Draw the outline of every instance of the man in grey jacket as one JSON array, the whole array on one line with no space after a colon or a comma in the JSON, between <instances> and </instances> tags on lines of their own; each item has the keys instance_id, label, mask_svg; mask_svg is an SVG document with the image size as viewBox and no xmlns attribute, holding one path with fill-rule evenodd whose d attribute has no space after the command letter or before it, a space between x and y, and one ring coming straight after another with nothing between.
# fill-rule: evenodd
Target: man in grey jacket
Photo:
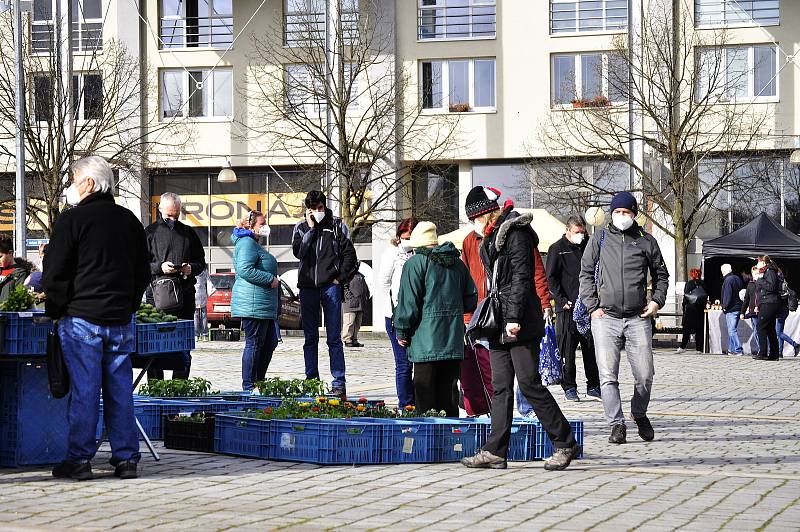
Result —
<instances>
[{"instance_id":1,"label":"man in grey jacket","mask_svg":"<svg viewBox=\"0 0 800 532\"><path fill-rule=\"evenodd\" d=\"M637 201L630 192L622 192L615 195L611 203L612 223L605 228L595 232L582 258L580 278L580 296L591 314L591 324L601 385L601 394L606 418L612 430L609 442L621 444L626 442L626 426L622 410L618 379L621 350L625 348L635 382L634 394L631 403L631 412L642 440L651 441L655 436L647 414L654 371L652 347L652 318L665 303L668 288L669 274L656 240L639 226L634 219L638 211ZM648 272L652 283L652 296L649 303L647 299ZM599 275L595 280L595 267L599 260Z\"/></svg>"}]
</instances>

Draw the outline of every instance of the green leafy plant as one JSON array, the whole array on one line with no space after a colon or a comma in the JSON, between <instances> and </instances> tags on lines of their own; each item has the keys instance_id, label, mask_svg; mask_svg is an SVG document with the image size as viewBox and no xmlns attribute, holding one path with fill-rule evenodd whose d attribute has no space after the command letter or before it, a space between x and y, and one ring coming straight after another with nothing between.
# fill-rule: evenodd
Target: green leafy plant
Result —
<instances>
[{"instance_id":1,"label":"green leafy plant","mask_svg":"<svg viewBox=\"0 0 800 532\"><path fill-rule=\"evenodd\" d=\"M0 310L11 312L21 312L29 310L34 307L36 302L34 293L30 291L23 285L19 285L10 293L8 298L0 306Z\"/></svg>"},{"instance_id":2,"label":"green leafy plant","mask_svg":"<svg viewBox=\"0 0 800 532\"><path fill-rule=\"evenodd\" d=\"M190 415L174 415L169 417L169 420L174 421L188 423L197 423L201 424L214 417L213 415L208 415L204 412L197 412Z\"/></svg>"},{"instance_id":3,"label":"green leafy plant","mask_svg":"<svg viewBox=\"0 0 800 532\"><path fill-rule=\"evenodd\" d=\"M388 408L383 401L370 401L363 396L354 402L325 397L318 397L313 401L306 401L286 400L278 407L267 407L259 411L251 412L256 417L262 419L346 419L363 417L368 418L384 418L388 419L399 418L446 417L446 412L432 410L420 415L412 405L402 409Z\"/></svg>"},{"instance_id":4,"label":"green leafy plant","mask_svg":"<svg viewBox=\"0 0 800 532\"><path fill-rule=\"evenodd\" d=\"M146 383L141 385L139 392L140 395L153 397L200 397L210 395L211 387L210 381L198 377L187 380L183 379L163 380L150 380Z\"/></svg>"},{"instance_id":5,"label":"green leafy plant","mask_svg":"<svg viewBox=\"0 0 800 532\"><path fill-rule=\"evenodd\" d=\"M275 377L254 383L261 395L271 397L289 398L294 397L314 397L324 395L328 392L327 387L324 382L318 379L296 379L288 380Z\"/></svg>"},{"instance_id":6,"label":"green leafy plant","mask_svg":"<svg viewBox=\"0 0 800 532\"><path fill-rule=\"evenodd\" d=\"M174 322L178 320L176 316L159 311L152 305L145 303L144 302L136 312L136 319L137 323L155 323Z\"/></svg>"}]
</instances>

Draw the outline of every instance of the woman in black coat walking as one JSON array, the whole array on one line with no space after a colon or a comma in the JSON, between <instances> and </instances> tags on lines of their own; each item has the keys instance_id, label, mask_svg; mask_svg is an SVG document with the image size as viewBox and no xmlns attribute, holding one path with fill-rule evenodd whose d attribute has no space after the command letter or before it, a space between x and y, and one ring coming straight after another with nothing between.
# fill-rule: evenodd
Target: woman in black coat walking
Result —
<instances>
[{"instance_id":1,"label":"woman in black coat walking","mask_svg":"<svg viewBox=\"0 0 800 532\"><path fill-rule=\"evenodd\" d=\"M484 187L474 187L467 196L466 213L474 221L476 232L484 237L479 252L487 277L488 287L496 284L500 310L499 317L500 331L488 338L494 393L491 409L492 431L483 447L476 455L462 460L464 467L505 469L513 416L515 373L521 392L532 406L536 415L556 448L553 456L545 462L545 470L563 470L580 454L581 448L576 442L570 426L552 395L542 383L538 370L539 344L544 330L542 308L533 284L533 250L538 243L538 237L529 224L533 217L529 214L521 215L513 210L513 204L507 203L502 211L494 198L487 197Z\"/></svg>"},{"instance_id":2,"label":"woman in black coat walking","mask_svg":"<svg viewBox=\"0 0 800 532\"><path fill-rule=\"evenodd\" d=\"M682 325L683 334L682 339L678 353L684 352L688 344L692 332L694 332L695 338L695 350L698 352L703 352L704 342L704 310L708 297L699 269L695 268L689 271L690 279L686 284L684 288Z\"/></svg>"},{"instance_id":3,"label":"woman in black coat walking","mask_svg":"<svg viewBox=\"0 0 800 532\"><path fill-rule=\"evenodd\" d=\"M779 349L778 336L776 330L776 321L782 307L781 294L782 281L777 267L768 255L760 257L757 265L763 276L757 282L757 287L759 299L758 322L759 354L752 357L757 360L779 360Z\"/></svg>"}]
</instances>

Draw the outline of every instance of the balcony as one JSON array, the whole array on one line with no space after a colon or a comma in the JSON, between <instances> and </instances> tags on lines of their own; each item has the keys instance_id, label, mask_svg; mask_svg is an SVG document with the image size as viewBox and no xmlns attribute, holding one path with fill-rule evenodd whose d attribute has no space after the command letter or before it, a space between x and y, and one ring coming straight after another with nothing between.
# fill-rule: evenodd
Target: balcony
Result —
<instances>
[{"instance_id":1,"label":"balcony","mask_svg":"<svg viewBox=\"0 0 800 532\"><path fill-rule=\"evenodd\" d=\"M496 37L496 4L472 4L468 6L458 6L446 7L428 6L418 7L418 41L455 39L483 39Z\"/></svg>"},{"instance_id":2,"label":"balcony","mask_svg":"<svg viewBox=\"0 0 800 532\"><path fill-rule=\"evenodd\" d=\"M221 48L230 46L233 42L233 15L217 15L202 17L161 17L159 32L161 43L161 49L202 47L207 48Z\"/></svg>"}]
</instances>

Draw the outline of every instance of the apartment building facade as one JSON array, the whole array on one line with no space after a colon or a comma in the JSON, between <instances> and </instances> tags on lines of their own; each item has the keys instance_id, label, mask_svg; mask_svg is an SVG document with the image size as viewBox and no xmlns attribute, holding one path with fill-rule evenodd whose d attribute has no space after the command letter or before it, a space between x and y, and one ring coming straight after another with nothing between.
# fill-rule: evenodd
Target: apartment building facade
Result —
<instances>
[{"instance_id":1,"label":"apartment building facade","mask_svg":"<svg viewBox=\"0 0 800 532\"><path fill-rule=\"evenodd\" d=\"M274 148L266 137L248 128L248 119L258 111L248 89L253 81L253 63L261 60L258 41L270 40L290 48L308 32L325 30L325 0L70 0L74 19L72 46L76 58L88 53L102 53L103 44L116 40L141 61L141 79L147 82L141 98L140 128L159 147L148 150L141 167L122 171L136 190L119 193L147 224L156 216L152 200L165 191L176 192L185 197L186 218L207 245L214 272L231 269L231 228L236 218L252 207L266 211L272 231L269 243L284 272L297 266L291 251L291 227L303 216L298 206L306 190L319 187L321 172L298 166L296 157ZM447 155L416 170L411 159L397 165L412 169L411 193L396 202L403 213L436 220L444 233L466 223L463 213L464 196L473 185L494 184L522 208L546 208L563 219L570 207L551 204L538 186L531 160L547 164L553 154L542 145L540 132L554 113L580 112L573 103L601 98L610 105L625 105L625 95L608 83L609 72L619 67L613 53L615 39L626 38L634 0L348 0L340 5L344 25L373 7L388 17L397 72L409 73L408 94L398 95L419 106L423 115L457 115L461 143ZM729 34L725 68L740 75L736 101L770 112L769 138L760 143L753 157L775 159L777 193L754 202L746 166L741 170L741 198L737 188L728 192L718 220L711 220L698 238L710 238L737 227L762 210L797 232L797 168L788 163L789 153L800 146L800 61L791 61L800 51L800 3L787 0L681 0L680 4L698 32L724 30ZM361 260L375 267L392 224L381 224L358 238L357 249ZM30 32L34 47L51 29L59 0L35 0ZM82 106L102 92L91 72L78 73ZM230 165L238 177L236 183L219 183L219 170ZM618 172L617 189L630 188L632 179L624 166ZM596 164L588 157L583 165L589 173ZM312 28L297 21L315 20ZM689 265L700 261L695 253ZM414 203L424 197L425 207ZM271 65L278 70L290 65Z\"/></svg>"}]
</instances>

